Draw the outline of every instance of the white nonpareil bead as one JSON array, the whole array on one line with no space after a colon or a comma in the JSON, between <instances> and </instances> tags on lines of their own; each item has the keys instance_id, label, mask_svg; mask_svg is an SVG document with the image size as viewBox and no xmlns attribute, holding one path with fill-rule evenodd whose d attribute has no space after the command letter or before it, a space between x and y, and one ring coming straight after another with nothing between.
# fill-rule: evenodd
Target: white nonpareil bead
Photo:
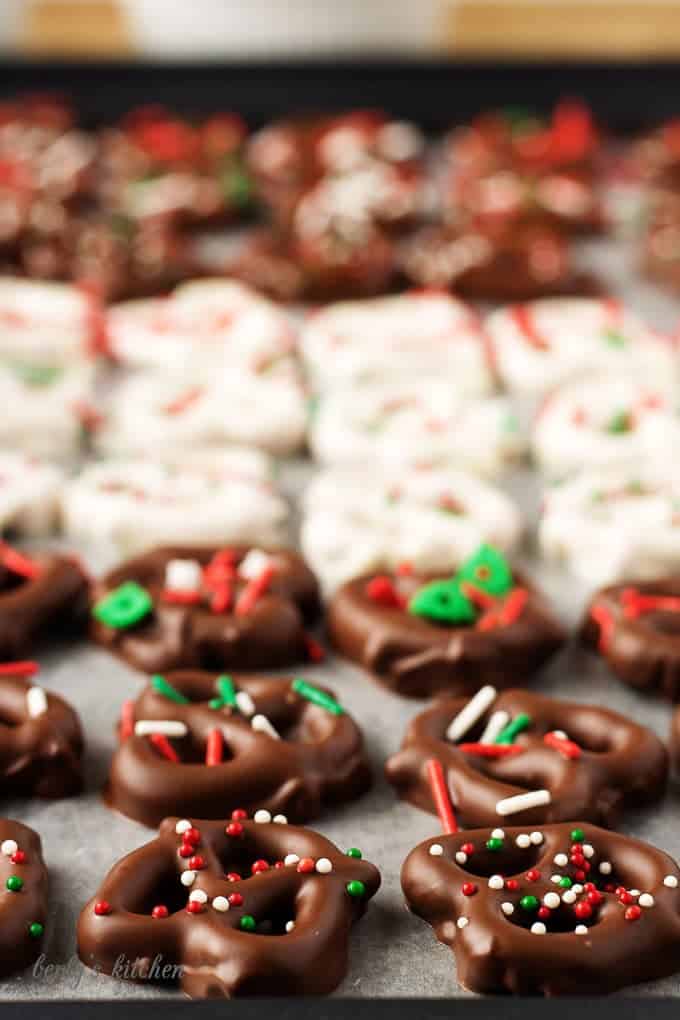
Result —
<instances>
[{"instance_id":1,"label":"white nonpareil bead","mask_svg":"<svg viewBox=\"0 0 680 1020\"><path fill-rule=\"evenodd\" d=\"M440 844L432 844L429 848L429 854L433 856L443 856L443 846Z\"/></svg>"},{"instance_id":2,"label":"white nonpareil bead","mask_svg":"<svg viewBox=\"0 0 680 1020\"><path fill-rule=\"evenodd\" d=\"M229 910L229 902L227 898L223 896L217 896L212 900L212 905L215 910L219 912L225 912Z\"/></svg>"}]
</instances>

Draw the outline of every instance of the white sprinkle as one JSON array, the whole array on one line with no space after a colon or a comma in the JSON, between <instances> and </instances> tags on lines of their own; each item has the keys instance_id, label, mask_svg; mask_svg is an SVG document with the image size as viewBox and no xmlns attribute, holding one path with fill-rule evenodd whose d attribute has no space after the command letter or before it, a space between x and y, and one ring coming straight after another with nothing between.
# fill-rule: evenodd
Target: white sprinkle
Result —
<instances>
[{"instance_id":1,"label":"white sprinkle","mask_svg":"<svg viewBox=\"0 0 680 1020\"><path fill-rule=\"evenodd\" d=\"M599 870L601 873L606 875L611 874L612 870L612 866L610 862L606 861L602 861L599 866Z\"/></svg>"},{"instance_id":2,"label":"white sprinkle","mask_svg":"<svg viewBox=\"0 0 680 1020\"><path fill-rule=\"evenodd\" d=\"M256 707L250 695L245 691L238 691L235 696L236 703L239 710L245 716L250 717L254 715L256 710Z\"/></svg>"},{"instance_id":3,"label":"white sprinkle","mask_svg":"<svg viewBox=\"0 0 680 1020\"><path fill-rule=\"evenodd\" d=\"M284 859L284 866L290 866L299 863L300 859L297 854L292 853L287 855Z\"/></svg>"},{"instance_id":4,"label":"white sprinkle","mask_svg":"<svg viewBox=\"0 0 680 1020\"><path fill-rule=\"evenodd\" d=\"M460 917L457 921L457 928L461 929L465 928L469 923L469 918L465 917Z\"/></svg>"},{"instance_id":5,"label":"white sprinkle","mask_svg":"<svg viewBox=\"0 0 680 1020\"><path fill-rule=\"evenodd\" d=\"M500 800L496 805L496 813L502 816L511 815L526 810L551 803L551 795L549 791L544 789L540 789Z\"/></svg>"},{"instance_id":6,"label":"white sprinkle","mask_svg":"<svg viewBox=\"0 0 680 1020\"><path fill-rule=\"evenodd\" d=\"M181 875L181 882L186 888L192 885L196 878L196 872L193 870L186 870Z\"/></svg>"},{"instance_id":7,"label":"white sprinkle","mask_svg":"<svg viewBox=\"0 0 680 1020\"><path fill-rule=\"evenodd\" d=\"M288 823L287 817L282 814L278 814L273 817L272 821L276 824L285 825Z\"/></svg>"},{"instance_id":8,"label":"white sprinkle","mask_svg":"<svg viewBox=\"0 0 680 1020\"><path fill-rule=\"evenodd\" d=\"M532 925L530 930L532 934L538 935L542 935L546 933L546 926L541 922L536 922Z\"/></svg>"},{"instance_id":9,"label":"white sprinkle","mask_svg":"<svg viewBox=\"0 0 680 1020\"><path fill-rule=\"evenodd\" d=\"M267 717L261 714L257 714L252 717L251 724L253 730L266 734L273 739L280 740L280 736L272 724Z\"/></svg>"},{"instance_id":10,"label":"white sprinkle","mask_svg":"<svg viewBox=\"0 0 680 1020\"><path fill-rule=\"evenodd\" d=\"M640 896L640 890L636 889L630 889L628 891L630 895L636 898Z\"/></svg>"},{"instance_id":11,"label":"white sprinkle","mask_svg":"<svg viewBox=\"0 0 680 1020\"><path fill-rule=\"evenodd\" d=\"M253 821L259 824L263 824L270 823L272 819L270 812L264 809L259 809L253 816Z\"/></svg>"},{"instance_id":12,"label":"white sprinkle","mask_svg":"<svg viewBox=\"0 0 680 1020\"><path fill-rule=\"evenodd\" d=\"M511 902L507 901L501 904L501 910L505 915L510 916L514 911L514 906Z\"/></svg>"},{"instance_id":13,"label":"white sprinkle","mask_svg":"<svg viewBox=\"0 0 680 1020\"><path fill-rule=\"evenodd\" d=\"M592 858L595 852L593 846L589 844L583 844L583 853L586 858Z\"/></svg>"},{"instance_id":14,"label":"white sprinkle","mask_svg":"<svg viewBox=\"0 0 680 1020\"><path fill-rule=\"evenodd\" d=\"M554 892L549 892L544 895L543 902L545 906L551 909L556 909L560 904L560 898L558 894Z\"/></svg>"},{"instance_id":15,"label":"white sprinkle","mask_svg":"<svg viewBox=\"0 0 680 1020\"><path fill-rule=\"evenodd\" d=\"M446 731L446 739L452 742L456 742L469 731L487 710L496 698L497 692L493 686L487 685L482 687L454 718L450 723Z\"/></svg>"},{"instance_id":16,"label":"white sprinkle","mask_svg":"<svg viewBox=\"0 0 680 1020\"><path fill-rule=\"evenodd\" d=\"M187 733L187 727L183 722L175 720L141 720L135 723L135 736L147 736L153 734L160 734L169 737L184 737Z\"/></svg>"},{"instance_id":17,"label":"white sprinkle","mask_svg":"<svg viewBox=\"0 0 680 1020\"><path fill-rule=\"evenodd\" d=\"M271 557L263 551L254 547L246 555L238 566L238 574L248 580L252 580L258 577L269 565L271 561Z\"/></svg>"},{"instance_id":18,"label":"white sprinkle","mask_svg":"<svg viewBox=\"0 0 680 1020\"><path fill-rule=\"evenodd\" d=\"M562 901L567 904L572 904L576 901L577 895L573 889L569 889L564 892L562 896Z\"/></svg>"},{"instance_id":19,"label":"white sprinkle","mask_svg":"<svg viewBox=\"0 0 680 1020\"><path fill-rule=\"evenodd\" d=\"M678 884L678 880L676 876L672 875L668 875L663 878L663 883L666 887L673 888L677 888Z\"/></svg>"},{"instance_id":20,"label":"white sprinkle","mask_svg":"<svg viewBox=\"0 0 680 1020\"><path fill-rule=\"evenodd\" d=\"M566 867L568 863L568 858L566 854L562 853L559 853L554 856L553 861L558 867Z\"/></svg>"},{"instance_id":21,"label":"white sprinkle","mask_svg":"<svg viewBox=\"0 0 680 1020\"><path fill-rule=\"evenodd\" d=\"M189 896L189 902L198 902L204 904L208 902L208 895L204 890L198 889L191 892Z\"/></svg>"},{"instance_id":22,"label":"white sprinkle","mask_svg":"<svg viewBox=\"0 0 680 1020\"><path fill-rule=\"evenodd\" d=\"M560 882L562 876L558 874L553 874L550 879L552 883L556 884Z\"/></svg>"},{"instance_id":23,"label":"white sprinkle","mask_svg":"<svg viewBox=\"0 0 680 1020\"><path fill-rule=\"evenodd\" d=\"M565 740L569 739L567 734L565 731L557 729L552 731L553 735L561 740Z\"/></svg>"},{"instance_id":24,"label":"white sprinkle","mask_svg":"<svg viewBox=\"0 0 680 1020\"><path fill-rule=\"evenodd\" d=\"M27 709L29 717L34 718L38 717L46 713L48 709L47 697L43 688L38 686L33 686L28 689L26 695Z\"/></svg>"},{"instance_id":25,"label":"white sprinkle","mask_svg":"<svg viewBox=\"0 0 680 1020\"><path fill-rule=\"evenodd\" d=\"M185 592L198 590L201 586L202 576L202 569L200 563L193 559L174 559L167 562L165 573L165 586L168 590Z\"/></svg>"},{"instance_id":26,"label":"white sprinkle","mask_svg":"<svg viewBox=\"0 0 680 1020\"><path fill-rule=\"evenodd\" d=\"M285 931L288 933L292 932L295 928L295 921L291 920L286 923L285 927Z\"/></svg>"},{"instance_id":27,"label":"white sprinkle","mask_svg":"<svg viewBox=\"0 0 680 1020\"><path fill-rule=\"evenodd\" d=\"M0 852L4 855L10 857L17 852L18 848L17 842L11 839L6 839L0 846Z\"/></svg>"},{"instance_id":28,"label":"white sprinkle","mask_svg":"<svg viewBox=\"0 0 680 1020\"><path fill-rule=\"evenodd\" d=\"M504 889L504 878L500 875L494 875L489 878L488 883L489 888L496 890Z\"/></svg>"},{"instance_id":29,"label":"white sprinkle","mask_svg":"<svg viewBox=\"0 0 680 1020\"><path fill-rule=\"evenodd\" d=\"M321 874L329 874L332 870L332 862L327 858L321 858L317 859L315 867L317 872Z\"/></svg>"},{"instance_id":30,"label":"white sprinkle","mask_svg":"<svg viewBox=\"0 0 680 1020\"><path fill-rule=\"evenodd\" d=\"M179 820L175 826L175 830L178 835L181 835L193 827L191 821L187 819Z\"/></svg>"},{"instance_id":31,"label":"white sprinkle","mask_svg":"<svg viewBox=\"0 0 680 1020\"><path fill-rule=\"evenodd\" d=\"M217 896L212 900L212 905L215 910L219 912L228 912L230 904L227 898L223 896Z\"/></svg>"},{"instance_id":32,"label":"white sprinkle","mask_svg":"<svg viewBox=\"0 0 680 1020\"><path fill-rule=\"evenodd\" d=\"M531 845L531 840L529 834L521 834L516 837L516 845L522 849L527 848Z\"/></svg>"},{"instance_id":33,"label":"white sprinkle","mask_svg":"<svg viewBox=\"0 0 680 1020\"><path fill-rule=\"evenodd\" d=\"M466 853L462 851L458 851L455 855L455 859L457 863L461 864L465 864L468 858Z\"/></svg>"},{"instance_id":34,"label":"white sprinkle","mask_svg":"<svg viewBox=\"0 0 680 1020\"><path fill-rule=\"evenodd\" d=\"M543 836L542 832L538 831L533 831L530 835L530 840L533 845L540 845L543 841Z\"/></svg>"},{"instance_id":35,"label":"white sprinkle","mask_svg":"<svg viewBox=\"0 0 680 1020\"><path fill-rule=\"evenodd\" d=\"M510 720L510 714L503 710L499 710L492 713L482 734L479 739L479 743L484 744L493 744L496 738L505 727Z\"/></svg>"},{"instance_id":36,"label":"white sprinkle","mask_svg":"<svg viewBox=\"0 0 680 1020\"><path fill-rule=\"evenodd\" d=\"M655 902L654 898L651 894L647 893L642 893L639 897L638 902L641 907L645 908L649 908L653 907Z\"/></svg>"},{"instance_id":37,"label":"white sprinkle","mask_svg":"<svg viewBox=\"0 0 680 1020\"><path fill-rule=\"evenodd\" d=\"M499 828L497 828L491 831L491 838L498 839L504 839L505 835L505 831Z\"/></svg>"},{"instance_id":38,"label":"white sprinkle","mask_svg":"<svg viewBox=\"0 0 680 1020\"><path fill-rule=\"evenodd\" d=\"M429 848L429 854L433 856L439 856L443 855L443 846L440 844L432 844Z\"/></svg>"},{"instance_id":39,"label":"white sprinkle","mask_svg":"<svg viewBox=\"0 0 680 1020\"><path fill-rule=\"evenodd\" d=\"M577 895L581 894L583 891L583 887L582 885L577 883L571 886L571 891L572 891Z\"/></svg>"},{"instance_id":40,"label":"white sprinkle","mask_svg":"<svg viewBox=\"0 0 680 1020\"><path fill-rule=\"evenodd\" d=\"M588 928L584 925L577 925L574 930L574 933L578 935L583 935L588 933Z\"/></svg>"}]
</instances>

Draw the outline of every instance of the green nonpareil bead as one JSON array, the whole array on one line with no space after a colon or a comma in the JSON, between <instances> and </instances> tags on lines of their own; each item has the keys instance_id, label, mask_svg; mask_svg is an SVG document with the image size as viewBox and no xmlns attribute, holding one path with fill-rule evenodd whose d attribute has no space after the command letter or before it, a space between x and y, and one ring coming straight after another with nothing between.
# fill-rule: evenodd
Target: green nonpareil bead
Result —
<instances>
[{"instance_id":1,"label":"green nonpareil bead","mask_svg":"<svg viewBox=\"0 0 680 1020\"><path fill-rule=\"evenodd\" d=\"M536 910L539 906L539 901L536 896L530 895L524 895L520 900L520 906L527 912Z\"/></svg>"},{"instance_id":2,"label":"green nonpareil bead","mask_svg":"<svg viewBox=\"0 0 680 1020\"><path fill-rule=\"evenodd\" d=\"M349 895L354 898L359 898L364 896L366 891L364 883L358 880L353 880L346 884L346 889Z\"/></svg>"},{"instance_id":3,"label":"green nonpareil bead","mask_svg":"<svg viewBox=\"0 0 680 1020\"><path fill-rule=\"evenodd\" d=\"M476 618L476 611L471 601L463 594L457 581L454 579L430 582L418 591L411 599L408 608L411 613L441 622L453 624L464 624L473 623Z\"/></svg>"},{"instance_id":4,"label":"green nonpareil bead","mask_svg":"<svg viewBox=\"0 0 680 1020\"><path fill-rule=\"evenodd\" d=\"M571 888L572 884L572 880L567 876L563 876L559 881L559 886L563 888L567 889Z\"/></svg>"},{"instance_id":5,"label":"green nonpareil bead","mask_svg":"<svg viewBox=\"0 0 680 1020\"><path fill-rule=\"evenodd\" d=\"M502 839L495 837L493 837L486 841L486 848L491 851L498 851L502 849L504 844Z\"/></svg>"},{"instance_id":6,"label":"green nonpareil bead","mask_svg":"<svg viewBox=\"0 0 680 1020\"><path fill-rule=\"evenodd\" d=\"M245 931L252 932L256 929L256 923L255 918L251 915L243 915L240 920L239 923L240 928Z\"/></svg>"},{"instance_id":7,"label":"green nonpareil bead","mask_svg":"<svg viewBox=\"0 0 680 1020\"><path fill-rule=\"evenodd\" d=\"M457 576L457 581L465 581L491 595L502 596L508 593L513 586L513 578L511 569L504 555L497 549L489 545L483 544L472 557L465 562L460 569Z\"/></svg>"},{"instance_id":8,"label":"green nonpareil bead","mask_svg":"<svg viewBox=\"0 0 680 1020\"><path fill-rule=\"evenodd\" d=\"M153 601L149 592L140 585L133 581L127 581L109 593L95 605L92 611L96 619L105 625L114 629L123 629L133 626L147 616L153 610Z\"/></svg>"},{"instance_id":9,"label":"green nonpareil bead","mask_svg":"<svg viewBox=\"0 0 680 1020\"><path fill-rule=\"evenodd\" d=\"M356 859L362 859L362 854L361 850L355 847L347 849L347 856Z\"/></svg>"},{"instance_id":10,"label":"green nonpareil bead","mask_svg":"<svg viewBox=\"0 0 680 1020\"><path fill-rule=\"evenodd\" d=\"M24 885L24 880L18 876L13 875L8 878L6 882L6 887L8 891L15 892L20 892Z\"/></svg>"},{"instance_id":11,"label":"green nonpareil bead","mask_svg":"<svg viewBox=\"0 0 680 1020\"><path fill-rule=\"evenodd\" d=\"M40 922L35 922L29 925L29 933L32 938L41 938L44 933L44 927Z\"/></svg>"},{"instance_id":12,"label":"green nonpareil bead","mask_svg":"<svg viewBox=\"0 0 680 1020\"><path fill-rule=\"evenodd\" d=\"M580 843L584 841L585 836L584 831L580 828L576 828L570 832L570 837L573 842Z\"/></svg>"},{"instance_id":13,"label":"green nonpareil bead","mask_svg":"<svg viewBox=\"0 0 680 1020\"><path fill-rule=\"evenodd\" d=\"M160 675L154 675L151 679L151 686L160 694L170 700L178 704L190 704L190 699L185 696L174 687Z\"/></svg>"}]
</instances>

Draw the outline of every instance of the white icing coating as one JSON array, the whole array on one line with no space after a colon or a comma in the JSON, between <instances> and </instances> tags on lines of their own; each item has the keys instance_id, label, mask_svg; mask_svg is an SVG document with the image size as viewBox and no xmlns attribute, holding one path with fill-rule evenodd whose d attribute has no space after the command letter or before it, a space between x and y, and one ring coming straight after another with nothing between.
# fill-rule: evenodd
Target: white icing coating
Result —
<instances>
[{"instance_id":1,"label":"white icing coating","mask_svg":"<svg viewBox=\"0 0 680 1020\"><path fill-rule=\"evenodd\" d=\"M0 451L0 530L10 529L21 535L40 537L50 533L57 520L59 494L64 478L60 470L28 455L7 451Z\"/></svg>"},{"instance_id":2,"label":"white icing coating","mask_svg":"<svg viewBox=\"0 0 680 1020\"><path fill-rule=\"evenodd\" d=\"M457 393L457 379L452 382L428 378L394 380L378 383L366 383L334 390L322 397L310 426L310 445L315 457L326 464L343 466L380 464L386 468L411 467L461 467L486 476L495 476L517 461L524 451L525 443L511 400L505 397L463 398Z\"/></svg>"},{"instance_id":3,"label":"white icing coating","mask_svg":"<svg viewBox=\"0 0 680 1020\"><path fill-rule=\"evenodd\" d=\"M486 327L495 351L496 363L502 380L510 391L536 397L544 395L558 385L578 378L624 374L652 384L676 378L678 373L677 356L670 343L656 334L631 312L610 301L587 298L553 298L535 301L522 306L539 338L548 346L544 349L530 342L517 320L512 307L497 310L487 318Z\"/></svg>"},{"instance_id":4,"label":"white icing coating","mask_svg":"<svg viewBox=\"0 0 680 1020\"><path fill-rule=\"evenodd\" d=\"M480 328L472 312L464 303L443 293L413 291L399 296L331 304L310 317L301 334L300 351L313 386L322 391L353 383L428 376L454 380L457 393L475 395L491 392L493 382Z\"/></svg>"},{"instance_id":5,"label":"white icing coating","mask_svg":"<svg viewBox=\"0 0 680 1020\"><path fill-rule=\"evenodd\" d=\"M7 448L22 450L31 455L65 460L78 452L82 437L82 418L79 412L91 405L94 382L94 367L93 363L69 364L37 364L23 358L10 356L4 357L0 352L0 405L3 411L0 421L0 445Z\"/></svg>"},{"instance_id":6,"label":"white icing coating","mask_svg":"<svg viewBox=\"0 0 680 1020\"><path fill-rule=\"evenodd\" d=\"M90 300L83 291L70 284L39 281L3 276L0 280L0 357L10 357L41 364L61 364L79 359L86 355L91 333L91 309Z\"/></svg>"},{"instance_id":7,"label":"white icing coating","mask_svg":"<svg viewBox=\"0 0 680 1020\"><path fill-rule=\"evenodd\" d=\"M629 467L616 467L581 473L563 484L550 487L544 494L543 514L539 529L539 542L545 556L562 563L591 586L597 587L623 580L641 580L672 575L680 569L680 472L671 460L654 459Z\"/></svg>"},{"instance_id":8,"label":"white icing coating","mask_svg":"<svg viewBox=\"0 0 680 1020\"><path fill-rule=\"evenodd\" d=\"M108 316L108 335L114 356L128 366L182 371L201 365L231 371L238 368L250 371L260 371L288 357L295 342L291 324L281 309L246 286L235 281L220 279L190 281L178 287L169 297L128 301L112 306Z\"/></svg>"},{"instance_id":9,"label":"white icing coating","mask_svg":"<svg viewBox=\"0 0 680 1020\"><path fill-rule=\"evenodd\" d=\"M487 483L461 471L407 471L383 473L334 469L319 473L306 490L301 537L302 551L327 588L332 588L351 578L372 570L392 568L407 561L418 571L453 571L485 541L509 553L517 544L521 529L520 512L507 496Z\"/></svg>"},{"instance_id":10,"label":"white icing coating","mask_svg":"<svg viewBox=\"0 0 680 1020\"><path fill-rule=\"evenodd\" d=\"M191 463L174 465L143 460L89 464L77 478L66 485L61 502L65 529L71 536L93 542L113 542L121 551L134 552L164 543L247 544L277 545L285 542L287 505L272 484L270 465L265 456L253 450L234 448L209 458L195 457Z\"/></svg>"}]
</instances>

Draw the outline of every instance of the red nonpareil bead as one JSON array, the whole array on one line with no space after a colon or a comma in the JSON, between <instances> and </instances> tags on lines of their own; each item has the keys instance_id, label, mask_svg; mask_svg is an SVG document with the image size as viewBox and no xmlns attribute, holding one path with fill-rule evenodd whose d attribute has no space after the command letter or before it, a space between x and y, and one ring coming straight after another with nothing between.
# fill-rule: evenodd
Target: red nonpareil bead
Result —
<instances>
[{"instance_id":1,"label":"red nonpareil bead","mask_svg":"<svg viewBox=\"0 0 680 1020\"><path fill-rule=\"evenodd\" d=\"M540 879L540 869L533 868L527 871L525 876L528 881L535 882Z\"/></svg>"},{"instance_id":2,"label":"red nonpareil bead","mask_svg":"<svg viewBox=\"0 0 680 1020\"><path fill-rule=\"evenodd\" d=\"M94 907L94 911L95 915L100 916L105 916L110 914L112 910L111 904L107 901L103 900L95 903Z\"/></svg>"},{"instance_id":3,"label":"red nonpareil bead","mask_svg":"<svg viewBox=\"0 0 680 1020\"><path fill-rule=\"evenodd\" d=\"M231 882L241 881L241 874L234 872L229 872L226 876L227 880Z\"/></svg>"},{"instance_id":4,"label":"red nonpareil bead","mask_svg":"<svg viewBox=\"0 0 680 1020\"><path fill-rule=\"evenodd\" d=\"M186 911L193 914L198 914L203 912L205 908L203 903L195 900L190 900L187 904Z\"/></svg>"},{"instance_id":5,"label":"red nonpareil bead","mask_svg":"<svg viewBox=\"0 0 680 1020\"><path fill-rule=\"evenodd\" d=\"M591 905L595 906L601 903L603 898L602 894L596 889L592 889L587 891L587 900Z\"/></svg>"},{"instance_id":6,"label":"red nonpareil bead","mask_svg":"<svg viewBox=\"0 0 680 1020\"><path fill-rule=\"evenodd\" d=\"M200 843L201 835L200 830L194 827L193 827L185 831L182 837L184 843L195 845Z\"/></svg>"},{"instance_id":7,"label":"red nonpareil bead","mask_svg":"<svg viewBox=\"0 0 680 1020\"><path fill-rule=\"evenodd\" d=\"M190 844L184 844L179 847L178 851L178 855L182 858L188 858L192 856L194 852L194 847Z\"/></svg>"},{"instance_id":8,"label":"red nonpareil bead","mask_svg":"<svg viewBox=\"0 0 680 1020\"><path fill-rule=\"evenodd\" d=\"M251 869L252 875L257 874L269 870L269 863L263 859L259 859L252 863Z\"/></svg>"},{"instance_id":9,"label":"red nonpareil bead","mask_svg":"<svg viewBox=\"0 0 680 1020\"><path fill-rule=\"evenodd\" d=\"M240 822L230 822L227 826L225 830L226 834L232 837L238 837L242 836L244 831L243 826Z\"/></svg>"},{"instance_id":10,"label":"red nonpareil bead","mask_svg":"<svg viewBox=\"0 0 680 1020\"><path fill-rule=\"evenodd\" d=\"M10 859L12 863L20 865L26 863L26 854L23 850L19 849L13 854L12 854Z\"/></svg>"},{"instance_id":11,"label":"red nonpareil bead","mask_svg":"<svg viewBox=\"0 0 680 1020\"><path fill-rule=\"evenodd\" d=\"M274 867L276 869L280 869L284 867L285 867L284 862L280 860L279 860L275 862Z\"/></svg>"},{"instance_id":12,"label":"red nonpareil bead","mask_svg":"<svg viewBox=\"0 0 680 1020\"><path fill-rule=\"evenodd\" d=\"M604 886L605 892L610 893L615 892L615 888L613 883L608 883Z\"/></svg>"},{"instance_id":13,"label":"red nonpareil bead","mask_svg":"<svg viewBox=\"0 0 680 1020\"><path fill-rule=\"evenodd\" d=\"M473 843L463 843L460 849L464 853L469 856L474 852L475 848Z\"/></svg>"},{"instance_id":14,"label":"red nonpareil bead","mask_svg":"<svg viewBox=\"0 0 680 1020\"><path fill-rule=\"evenodd\" d=\"M585 856L581 853L573 853L570 858L572 864L580 868L585 862Z\"/></svg>"},{"instance_id":15,"label":"red nonpareil bead","mask_svg":"<svg viewBox=\"0 0 680 1020\"><path fill-rule=\"evenodd\" d=\"M539 919L544 920L548 919L551 915L551 911L547 906L542 906L537 910L537 915Z\"/></svg>"},{"instance_id":16,"label":"red nonpareil bead","mask_svg":"<svg viewBox=\"0 0 680 1020\"><path fill-rule=\"evenodd\" d=\"M637 905L633 905L628 907L624 913L625 920L630 921L635 921L639 919L642 912L641 908Z\"/></svg>"},{"instance_id":17,"label":"red nonpareil bead","mask_svg":"<svg viewBox=\"0 0 680 1020\"><path fill-rule=\"evenodd\" d=\"M633 903L633 897L628 891L624 890L619 895L619 901L624 905Z\"/></svg>"},{"instance_id":18,"label":"red nonpareil bead","mask_svg":"<svg viewBox=\"0 0 680 1020\"><path fill-rule=\"evenodd\" d=\"M584 888L586 892L590 892L597 889L593 882L588 882L584 884Z\"/></svg>"},{"instance_id":19,"label":"red nonpareil bead","mask_svg":"<svg viewBox=\"0 0 680 1020\"><path fill-rule=\"evenodd\" d=\"M231 814L231 819L234 821L241 821L247 819L248 816L246 811L243 809L234 809Z\"/></svg>"},{"instance_id":20,"label":"red nonpareil bead","mask_svg":"<svg viewBox=\"0 0 680 1020\"><path fill-rule=\"evenodd\" d=\"M519 887L519 882L515 879L507 879L505 885L507 890L512 891L517 891Z\"/></svg>"},{"instance_id":21,"label":"red nonpareil bead","mask_svg":"<svg viewBox=\"0 0 680 1020\"><path fill-rule=\"evenodd\" d=\"M153 919L164 919L168 917L169 913L168 908L164 905L158 905L153 908L151 915Z\"/></svg>"},{"instance_id":22,"label":"red nonpareil bead","mask_svg":"<svg viewBox=\"0 0 680 1020\"><path fill-rule=\"evenodd\" d=\"M615 888L615 892L618 897L622 894L627 892L627 890L625 886L619 884Z\"/></svg>"},{"instance_id":23,"label":"red nonpareil bead","mask_svg":"<svg viewBox=\"0 0 680 1020\"><path fill-rule=\"evenodd\" d=\"M586 919L592 916L592 908L589 902L582 901L575 904L574 908L574 912L579 919Z\"/></svg>"},{"instance_id":24,"label":"red nonpareil bead","mask_svg":"<svg viewBox=\"0 0 680 1020\"><path fill-rule=\"evenodd\" d=\"M583 870L576 870L574 878L575 876L576 881L580 883L583 882L586 876L586 872Z\"/></svg>"},{"instance_id":25,"label":"red nonpareil bead","mask_svg":"<svg viewBox=\"0 0 680 1020\"><path fill-rule=\"evenodd\" d=\"M470 882L464 882L461 888L462 893L466 896L470 896L474 895L477 891L477 884Z\"/></svg>"},{"instance_id":26,"label":"red nonpareil bead","mask_svg":"<svg viewBox=\"0 0 680 1020\"><path fill-rule=\"evenodd\" d=\"M204 858L200 855L194 855L189 861L189 868L192 870L201 870L205 867L205 863Z\"/></svg>"},{"instance_id":27,"label":"red nonpareil bead","mask_svg":"<svg viewBox=\"0 0 680 1020\"><path fill-rule=\"evenodd\" d=\"M297 872L302 873L309 873L315 871L315 863L313 859L309 858L302 858L297 865Z\"/></svg>"},{"instance_id":28,"label":"red nonpareil bead","mask_svg":"<svg viewBox=\"0 0 680 1020\"><path fill-rule=\"evenodd\" d=\"M228 895L228 901L230 905L235 907L243 905L243 897L241 893L235 892Z\"/></svg>"},{"instance_id":29,"label":"red nonpareil bead","mask_svg":"<svg viewBox=\"0 0 680 1020\"><path fill-rule=\"evenodd\" d=\"M580 843L573 843L571 847L571 854L579 853L583 853L583 845Z\"/></svg>"}]
</instances>

